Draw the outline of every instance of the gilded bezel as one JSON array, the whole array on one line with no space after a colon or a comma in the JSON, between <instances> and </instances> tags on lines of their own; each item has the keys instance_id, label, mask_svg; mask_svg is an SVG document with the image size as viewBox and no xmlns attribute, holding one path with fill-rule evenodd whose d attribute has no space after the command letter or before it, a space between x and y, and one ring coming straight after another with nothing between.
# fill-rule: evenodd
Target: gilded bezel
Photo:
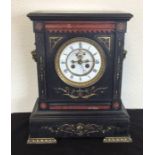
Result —
<instances>
[{"instance_id":1,"label":"gilded bezel","mask_svg":"<svg viewBox=\"0 0 155 155\"><path fill-rule=\"evenodd\" d=\"M96 83L103 75L105 71L106 67L106 57L104 51L100 45L96 42L94 40L82 37L75 37L77 38L73 38L67 41L63 44L61 45L56 54L55 59L55 69L57 74L62 81L69 85L73 87L79 88L83 88L88 87ZM70 44L74 42L77 42L75 41L80 41L87 42L91 44L97 48L101 57L101 66L99 71L97 75L92 79L86 82L76 82L72 81L65 77L60 68L59 61L60 56L64 48Z\"/></svg>"}]
</instances>

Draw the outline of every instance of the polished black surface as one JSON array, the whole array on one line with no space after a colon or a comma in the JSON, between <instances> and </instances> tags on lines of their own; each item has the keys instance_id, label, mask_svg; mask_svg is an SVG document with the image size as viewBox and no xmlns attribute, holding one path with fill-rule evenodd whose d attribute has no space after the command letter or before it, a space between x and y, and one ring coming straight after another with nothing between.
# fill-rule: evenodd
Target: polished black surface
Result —
<instances>
[{"instance_id":1,"label":"polished black surface","mask_svg":"<svg viewBox=\"0 0 155 155\"><path fill-rule=\"evenodd\" d=\"M50 154L56 155L60 155L64 154L69 155L105 155L103 154L110 155L142 155L143 153L143 110L141 109L135 109L131 110L128 110L128 112L131 117L130 133L133 140L133 143L120 144L103 144L102 142L102 138L75 138L77 139L71 138L59 139L57 144L51 145L27 145L26 142L28 138L29 132L29 119L30 113L13 113L12 116L12 126L11 130L12 136L12 155L52 155Z\"/></svg>"},{"instance_id":2,"label":"polished black surface","mask_svg":"<svg viewBox=\"0 0 155 155\"><path fill-rule=\"evenodd\" d=\"M32 20L36 20L34 21L41 20L47 20L45 21L51 20L55 20L70 21L74 20L75 22L75 20L79 21L92 20L90 21L95 20L93 21L102 20L111 20L124 21L122 20L126 21L130 19L133 15L129 13L114 12L112 13L105 12L101 13L92 13L94 12L90 13L56 13L40 12L33 12L26 15Z\"/></svg>"}]
</instances>

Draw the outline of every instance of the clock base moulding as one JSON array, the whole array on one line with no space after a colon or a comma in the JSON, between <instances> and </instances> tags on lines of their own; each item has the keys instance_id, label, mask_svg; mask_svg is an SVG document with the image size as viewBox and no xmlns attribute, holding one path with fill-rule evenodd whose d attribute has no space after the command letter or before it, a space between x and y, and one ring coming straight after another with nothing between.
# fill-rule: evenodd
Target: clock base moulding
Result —
<instances>
[{"instance_id":1,"label":"clock base moulding","mask_svg":"<svg viewBox=\"0 0 155 155\"><path fill-rule=\"evenodd\" d=\"M100 137L104 139L103 142L107 143L118 142L130 142L132 141L128 139L129 137L129 115L128 114L124 107L122 105L122 108L116 111L116 110L83 110L78 111L70 110L65 110L60 112L60 110L48 110L44 111L42 110L38 110L38 100L35 105L34 109L30 117L30 136L28 140L28 144L33 144L33 142L37 144L41 143L56 143L56 140L55 142L51 140L49 138L53 138L57 139L64 137L64 138L79 137L79 138L84 137ZM48 139L50 140L48 142L48 140L43 142L43 139ZM128 138L126 139L122 137L128 137ZM38 141L41 140L42 138L42 141ZM109 138L112 137L114 138ZM117 138L120 137L122 138Z\"/></svg>"},{"instance_id":2,"label":"clock base moulding","mask_svg":"<svg viewBox=\"0 0 155 155\"><path fill-rule=\"evenodd\" d=\"M104 137L103 139L103 143L132 143L132 139L130 135L128 136L113 137ZM57 144L57 142L58 142L56 138L50 137L52 138L33 138L29 137L27 141L27 144Z\"/></svg>"}]
</instances>

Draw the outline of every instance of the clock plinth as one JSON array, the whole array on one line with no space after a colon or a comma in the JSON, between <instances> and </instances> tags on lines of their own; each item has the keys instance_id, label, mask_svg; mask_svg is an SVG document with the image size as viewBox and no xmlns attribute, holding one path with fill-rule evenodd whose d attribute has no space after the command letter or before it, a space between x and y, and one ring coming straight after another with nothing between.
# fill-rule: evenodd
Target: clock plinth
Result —
<instances>
[{"instance_id":1,"label":"clock plinth","mask_svg":"<svg viewBox=\"0 0 155 155\"><path fill-rule=\"evenodd\" d=\"M38 101L37 101L34 109L30 117L30 138L56 138L79 137L102 137L107 139L107 137L124 137L128 136L129 126L129 116L123 105L121 109L117 110L91 110L87 111L75 110L77 111L69 110L64 110L40 111L38 108Z\"/></svg>"},{"instance_id":2,"label":"clock plinth","mask_svg":"<svg viewBox=\"0 0 155 155\"><path fill-rule=\"evenodd\" d=\"M39 96L37 100L33 111L30 117L30 137L28 141L29 144L36 143L54 143L57 141L52 138L83 137L100 137L104 138L103 142L131 142L131 138L129 136L129 129L130 121L129 116L122 103L121 96L122 63L125 56L124 43L124 37L126 30L127 21L133 16L127 13L119 13L77 14L30 13L28 16L33 22L35 35L35 41L36 49L32 53L37 65L38 76Z\"/></svg>"}]
</instances>

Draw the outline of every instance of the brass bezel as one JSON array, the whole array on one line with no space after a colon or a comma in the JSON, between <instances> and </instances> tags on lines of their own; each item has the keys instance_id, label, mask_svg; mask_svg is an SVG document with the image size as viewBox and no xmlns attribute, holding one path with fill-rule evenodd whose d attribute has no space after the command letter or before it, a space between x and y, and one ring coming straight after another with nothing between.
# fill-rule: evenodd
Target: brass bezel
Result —
<instances>
[{"instance_id":1,"label":"brass bezel","mask_svg":"<svg viewBox=\"0 0 155 155\"><path fill-rule=\"evenodd\" d=\"M82 37L75 37L77 38L73 38L67 41L63 44L61 46L58 50L55 57L55 69L57 74L62 81L69 85L73 87L79 88L83 88L88 87L96 83L103 75L105 71L106 65L106 58L105 53L101 46L96 42L94 40ZM97 48L100 54L101 58L101 66L99 71L97 75L92 79L90 81L84 82L78 83L80 82L74 82L66 78L61 71L59 63L59 59L62 52L65 47L70 44L74 42L77 42L75 41L80 41L87 42L91 44Z\"/></svg>"}]
</instances>

